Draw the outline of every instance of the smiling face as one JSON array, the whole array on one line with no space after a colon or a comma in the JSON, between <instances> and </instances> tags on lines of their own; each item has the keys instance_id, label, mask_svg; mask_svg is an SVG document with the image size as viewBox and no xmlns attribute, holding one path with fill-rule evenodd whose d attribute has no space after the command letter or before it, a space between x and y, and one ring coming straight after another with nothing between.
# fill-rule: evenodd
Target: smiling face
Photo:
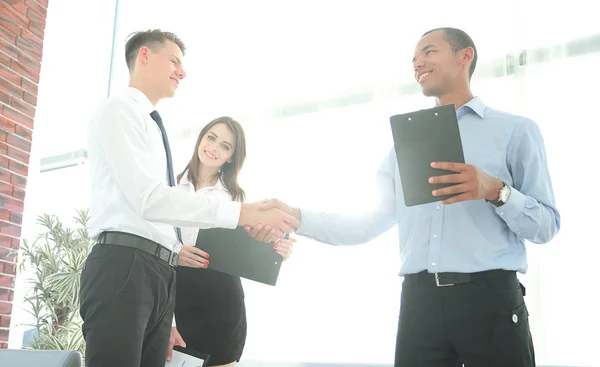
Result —
<instances>
[{"instance_id":1,"label":"smiling face","mask_svg":"<svg viewBox=\"0 0 600 367\"><path fill-rule=\"evenodd\" d=\"M185 72L182 65L183 54L180 48L173 42L169 41L165 41L163 46L148 49L148 66L146 72L147 77L151 79L155 87L161 98L168 98L173 97L181 79L185 78Z\"/></svg>"},{"instance_id":2,"label":"smiling face","mask_svg":"<svg viewBox=\"0 0 600 367\"><path fill-rule=\"evenodd\" d=\"M235 138L233 133L225 123L217 123L210 128L202 137L197 150L198 157L202 165L212 168L219 169L226 163L230 163L235 150Z\"/></svg>"},{"instance_id":3,"label":"smiling face","mask_svg":"<svg viewBox=\"0 0 600 367\"><path fill-rule=\"evenodd\" d=\"M427 34L421 38L416 47L413 59L414 77L421 87L422 91L425 96L438 97L450 93L457 88L461 88L469 84L469 66L473 58L473 49L469 47L459 50L454 51L446 38L443 30L438 30Z\"/></svg>"}]
</instances>

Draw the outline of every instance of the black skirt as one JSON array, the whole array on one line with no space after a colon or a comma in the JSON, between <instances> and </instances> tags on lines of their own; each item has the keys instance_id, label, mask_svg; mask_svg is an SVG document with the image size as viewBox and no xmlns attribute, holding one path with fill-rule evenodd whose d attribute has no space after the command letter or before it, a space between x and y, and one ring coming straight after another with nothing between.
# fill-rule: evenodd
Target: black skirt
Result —
<instances>
[{"instance_id":1,"label":"black skirt","mask_svg":"<svg viewBox=\"0 0 600 367\"><path fill-rule=\"evenodd\" d=\"M187 348L210 355L208 366L221 365L239 361L242 355L245 344L247 332L247 326L244 293L240 278L235 276L207 269L199 269L184 267L177 267L177 282L175 316L178 330L186 344Z\"/></svg>"}]
</instances>

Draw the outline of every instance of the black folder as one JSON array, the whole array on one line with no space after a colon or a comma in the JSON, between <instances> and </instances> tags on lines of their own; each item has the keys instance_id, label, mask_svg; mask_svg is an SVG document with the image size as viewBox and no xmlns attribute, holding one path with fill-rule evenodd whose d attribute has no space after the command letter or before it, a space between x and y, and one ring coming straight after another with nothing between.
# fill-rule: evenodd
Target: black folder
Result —
<instances>
[{"instance_id":1,"label":"black folder","mask_svg":"<svg viewBox=\"0 0 600 367\"><path fill-rule=\"evenodd\" d=\"M430 162L453 162L464 163L464 156L455 105L446 105L423 110L391 116L390 120L396 154L404 198L406 206L412 206L444 200L455 195L434 196L430 193L436 189L453 185L451 184L429 184L428 179L433 176L452 174L453 172L431 168Z\"/></svg>"},{"instance_id":2,"label":"black folder","mask_svg":"<svg viewBox=\"0 0 600 367\"><path fill-rule=\"evenodd\" d=\"M275 251L273 242L264 243L250 237L242 226L235 229L214 228L208 229L200 229L198 235L195 246L201 249L209 254L209 262L208 271L218 271L241 277L269 285L276 285L283 257Z\"/></svg>"}]
</instances>

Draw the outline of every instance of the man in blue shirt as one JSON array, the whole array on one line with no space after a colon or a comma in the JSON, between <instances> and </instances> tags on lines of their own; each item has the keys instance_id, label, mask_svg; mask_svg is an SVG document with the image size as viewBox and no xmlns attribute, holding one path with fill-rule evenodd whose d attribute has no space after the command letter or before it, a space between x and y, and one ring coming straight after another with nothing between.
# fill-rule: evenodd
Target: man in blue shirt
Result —
<instances>
[{"instance_id":1,"label":"man in blue shirt","mask_svg":"<svg viewBox=\"0 0 600 367\"><path fill-rule=\"evenodd\" d=\"M528 312L523 299L525 290L518 280L516 272L525 273L527 269L525 240L535 243L548 243L560 229L560 216L556 208L542 136L536 124L531 120L487 107L482 100L472 95L469 81L476 67L477 51L472 39L463 31L452 28L442 28L426 32L417 44L413 58L414 74L425 96L436 98L436 105L456 105L466 164L439 162L431 162L434 168L453 171L457 174L429 178L431 183L453 183L449 187L433 191L434 195L457 194L444 201L410 207L405 206L395 153L392 149L378 172L380 202L375 211L355 217L350 217L289 207L278 200L271 200L265 207L278 207L295 215L302 223L297 233L332 245L347 245L367 242L398 224L401 261L400 275L404 276L396 349L395 366L455 366L460 363L470 366L535 367L534 350L528 322ZM262 238L268 231L247 228L251 236Z\"/></svg>"}]
</instances>

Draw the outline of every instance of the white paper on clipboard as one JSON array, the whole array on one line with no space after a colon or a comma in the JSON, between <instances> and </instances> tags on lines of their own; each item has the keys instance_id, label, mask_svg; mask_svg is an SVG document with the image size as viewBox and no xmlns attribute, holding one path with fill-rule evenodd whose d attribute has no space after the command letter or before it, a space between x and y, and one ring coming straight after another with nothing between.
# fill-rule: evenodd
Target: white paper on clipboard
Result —
<instances>
[{"instance_id":1,"label":"white paper on clipboard","mask_svg":"<svg viewBox=\"0 0 600 367\"><path fill-rule=\"evenodd\" d=\"M165 367L204 367L208 360L208 355L204 355L178 346L174 346L173 351L172 358L170 362L166 362Z\"/></svg>"}]
</instances>

